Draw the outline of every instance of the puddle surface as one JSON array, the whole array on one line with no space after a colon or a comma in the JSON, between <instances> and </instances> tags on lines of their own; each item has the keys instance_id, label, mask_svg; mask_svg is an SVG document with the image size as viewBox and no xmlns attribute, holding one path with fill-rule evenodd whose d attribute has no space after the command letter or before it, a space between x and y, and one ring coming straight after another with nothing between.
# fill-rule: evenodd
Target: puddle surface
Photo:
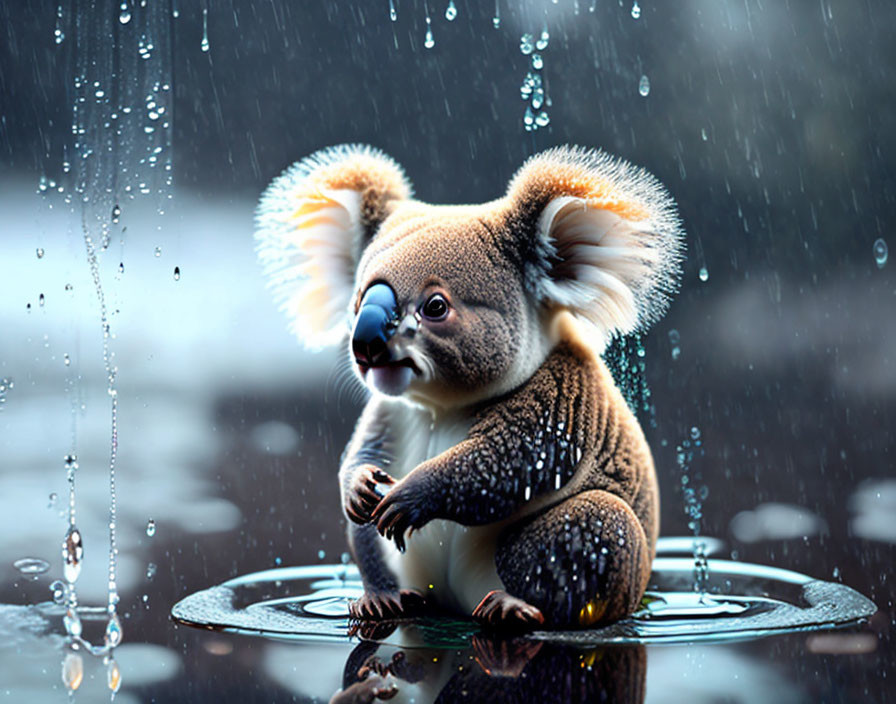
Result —
<instances>
[{"instance_id":1,"label":"puddle surface","mask_svg":"<svg viewBox=\"0 0 896 704\"><path fill-rule=\"evenodd\" d=\"M535 631L532 639L585 646L608 644L665 643L743 639L773 634L848 626L868 619L877 609L873 602L845 585L818 580L789 570L729 560L710 559L707 591L703 596L694 591L694 558L673 556L690 540L672 538L661 540L650 583L642 608L629 618L602 628L572 631ZM347 603L363 593L359 573L353 565L317 565L273 569L246 575L188 596L173 607L172 616L182 624L288 640L320 640L340 642L350 640ZM441 618L427 618L404 623L416 632L415 642L428 647L466 647L478 627L474 622Z\"/></svg>"}]
</instances>

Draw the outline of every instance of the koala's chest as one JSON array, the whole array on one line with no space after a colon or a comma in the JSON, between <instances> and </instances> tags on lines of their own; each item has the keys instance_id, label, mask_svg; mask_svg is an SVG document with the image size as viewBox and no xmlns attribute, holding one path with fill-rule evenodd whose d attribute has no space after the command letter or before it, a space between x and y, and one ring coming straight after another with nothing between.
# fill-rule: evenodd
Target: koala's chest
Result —
<instances>
[{"instance_id":1,"label":"koala's chest","mask_svg":"<svg viewBox=\"0 0 896 704\"><path fill-rule=\"evenodd\" d=\"M472 423L469 418L456 418L440 421L434 421L429 413L411 408L401 410L395 419L394 430L396 435L395 456L389 471L397 478L404 477L419 464L440 454L461 442L467 435Z\"/></svg>"}]
</instances>

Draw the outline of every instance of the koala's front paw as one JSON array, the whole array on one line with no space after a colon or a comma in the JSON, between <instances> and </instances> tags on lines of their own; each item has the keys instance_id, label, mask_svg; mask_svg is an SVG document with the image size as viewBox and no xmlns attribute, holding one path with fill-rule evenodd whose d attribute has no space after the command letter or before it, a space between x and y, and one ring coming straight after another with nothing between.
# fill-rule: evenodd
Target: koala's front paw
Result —
<instances>
[{"instance_id":1,"label":"koala's front paw","mask_svg":"<svg viewBox=\"0 0 896 704\"><path fill-rule=\"evenodd\" d=\"M377 490L377 484L384 484L391 485L395 483L395 479L381 469L373 465L363 465L357 471L345 497L344 510L349 519L361 525L371 522L371 513L383 497Z\"/></svg>"},{"instance_id":2,"label":"koala's front paw","mask_svg":"<svg viewBox=\"0 0 896 704\"><path fill-rule=\"evenodd\" d=\"M374 509L371 515L371 521L376 523L378 532L388 539L394 540L396 547L402 552L406 551L405 533L422 527L434 517L431 502L432 494L423 481L410 474L407 478L396 484Z\"/></svg>"}]
</instances>

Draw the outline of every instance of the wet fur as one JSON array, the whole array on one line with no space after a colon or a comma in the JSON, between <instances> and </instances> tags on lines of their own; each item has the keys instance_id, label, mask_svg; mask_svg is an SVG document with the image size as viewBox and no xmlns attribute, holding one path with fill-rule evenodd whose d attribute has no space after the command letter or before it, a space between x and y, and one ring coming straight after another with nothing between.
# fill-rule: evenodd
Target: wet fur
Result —
<instances>
[{"instance_id":1,"label":"wet fur","mask_svg":"<svg viewBox=\"0 0 896 704\"><path fill-rule=\"evenodd\" d=\"M395 292L403 322L389 342L393 359L411 359L419 371L400 398L372 395L343 458L340 476L344 504L357 500L360 480L376 466L398 480L367 516L353 515L348 537L367 592L356 608L365 618L400 613L405 596L423 595L430 604L469 615L490 591L501 591L536 607L551 626L591 625L631 614L646 587L658 531L658 493L651 454L639 426L599 356L609 336L644 327L661 315L677 283L682 238L672 200L650 175L602 153L562 147L532 158L514 177L505 197L484 205L434 206L409 199L410 187L397 164L367 147L340 147L312 157L287 172L266 192L259 210L258 248L297 333L310 346L327 339L356 314L365 290L383 281ZM412 319L433 290L449 300L450 316L436 325Z\"/></svg>"}]
</instances>

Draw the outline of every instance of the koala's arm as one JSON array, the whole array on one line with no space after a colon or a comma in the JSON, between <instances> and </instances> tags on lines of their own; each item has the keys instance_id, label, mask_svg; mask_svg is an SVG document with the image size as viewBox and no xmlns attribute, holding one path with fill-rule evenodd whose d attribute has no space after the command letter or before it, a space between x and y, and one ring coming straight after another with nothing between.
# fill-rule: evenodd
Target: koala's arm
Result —
<instances>
[{"instance_id":1,"label":"koala's arm","mask_svg":"<svg viewBox=\"0 0 896 704\"><path fill-rule=\"evenodd\" d=\"M391 464L395 456L394 440L390 428L390 410L387 404L376 398L371 398L356 425L354 432L342 458L339 474L342 504L348 518L356 523L366 523L369 519L369 514L381 497L377 494L375 485L380 483L389 484L394 481L384 470Z\"/></svg>"},{"instance_id":2,"label":"koala's arm","mask_svg":"<svg viewBox=\"0 0 896 704\"><path fill-rule=\"evenodd\" d=\"M617 458L614 424L613 394L605 392L603 381L612 382L604 366L592 358L586 358L570 344L560 344L524 386L480 411L466 440L418 466L389 492L372 513L380 532L403 548L405 530L419 528L436 517L472 526L495 522L513 515L523 504L543 494L561 489L573 479L581 461L591 466L587 484L604 484L606 489L624 496L632 473L621 481L603 472L618 459L628 465L625 457Z\"/></svg>"}]
</instances>

